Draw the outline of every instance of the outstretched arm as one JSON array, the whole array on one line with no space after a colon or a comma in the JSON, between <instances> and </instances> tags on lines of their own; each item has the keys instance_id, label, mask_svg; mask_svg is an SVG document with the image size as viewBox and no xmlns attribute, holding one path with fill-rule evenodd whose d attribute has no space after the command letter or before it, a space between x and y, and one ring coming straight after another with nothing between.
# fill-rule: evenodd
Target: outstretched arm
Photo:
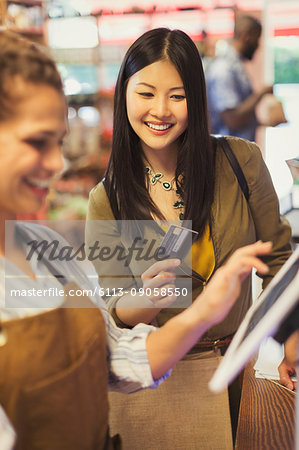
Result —
<instances>
[{"instance_id":1,"label":"outstretched arm","mask_svg":"<svg viewBox=\"0 0 299 450\"><path fill-rule=\"evenodd\" d=\"M244 101L234 108L225 110L221 114L222 120L227 126L230 130L234 130L243 126L249 121L253 112L255 108L265 94L274 92L272 86L264 86L263 88L247 97Z\"/></svg>"},{"instance_id":2,"label":"outstretched arm","mask_svg":"<svg viewBox=\"0 0 299 450\"><path fill-rule=\"evenodd\" d=\"M238 249L229 259L225 265L218 269L206 288L197 298L193 304L182 313L168 321L166 324L159 329L150 333L147 339L147 349L148 357L152 373L154 379L158 379L168 370L179 361L208 329L212 326L222 321L228 313L239 295L242 281L251 272L252 268L256 268L258 272L266 274L269 268L259 260L257 256L269 253L271 249L271 242L262 243L260 240L254 244Z\"/></svg>"}]
</instances>

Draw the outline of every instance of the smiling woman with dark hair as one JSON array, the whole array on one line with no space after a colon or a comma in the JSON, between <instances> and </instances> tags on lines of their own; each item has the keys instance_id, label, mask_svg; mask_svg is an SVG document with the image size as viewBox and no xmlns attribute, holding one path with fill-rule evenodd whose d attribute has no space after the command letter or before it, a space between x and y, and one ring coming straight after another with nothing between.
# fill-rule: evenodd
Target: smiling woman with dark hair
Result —
<instances>
[{"instance_id":1,"label":"smiling woman with dark hair","mask_svg":"<svg viewBox=\"0 0 299 450\"><path fill-rule=\"evenodd\" d=\"M140 96L149 104L154 98L155 87L143 86L134 98L128 98L128 86L132 82L131 77L155 63L168 65L170 69L174 69L180 86L172 85L169 97L173 108L184 108L186 117L184 128L175 137L177 123L170 123L171 127L166 134L161 132L161 137L165 136L172 141L176 141L175 166L170 168L174 171L175 182L179 184L180 176L184 173L184 189L182 193L185 201L184 218L193 220L193 229L202 234L209 219L213 193L215 173L214 152L209 134L204 75L198 51L192 41L181 31L161 28L145 34L134 43L128 52L122 64L118 78L115 93L113 143L112 155L106 173L106 189L111 200L114 214L122 219L152 219L152 215L162 219L163 213L152 200L147 184L147 179L144 175L144 149L128 115L127 109L131 103L133 111ZM169 121L170 113L161 111L162 121L156 113L155 122L163 124ZM158 78L158 82L169 82L167 71L165 79ZM160 139L162 147L165 139ZM152 132L145 130L150 134L155 132L152 127ZM155 135L159 142L158 131ZM151 73L146 76L151 80ZM196 203L190 200L195 197ZM174 90L175 86L182 88Z\"/></svg>"},{"instance_id":2,"label":"smiling woman with dark hair","mask_svg":"<svg viewBox=\"0 0 299 450\"><path fill-rule=\"evenodd\" d=\"M33 242L42 244L46 242L54 243L58 253L71 248L55 231L39 224L16 221L17 214L37 212L47 195L52 179L63 167L61 147L63 138L67 131L66 105L59 73L53 61L38 47L7 31L0 30L0 288L0 448L7 450L106 450L119 449L119 439L110 439L108 431L108 407L107 388L128 393L149 387L155 388L169 375L168 371L190 348L208 328L222 319L232 306L238 294L242 280L253 266L266 272L267 268L256 256L270 252L270 243L258 243L238 251L205 292L190 308L158 330L148 325L140 325L130 330L118 328L109 314L104 302L96 293L90 280L73 258L28 258L28 245ZM171 266L178 266L179 260L159 261L153 269L158 274ZM90 298L84 295L87 289L91 294ZM12 239L8 247L8 235Z\"/></svg>"},{"instance_id":3,"label":"smiling woman with dark hair","mask_svg":"<svg viewBox=\"0 0 299 450\"><path fill-rule=\"evenodd\" d=\"M250 197L245 199L233 169L217 139L209 135L205 80L199 53L191 39L183 31L158 28L147 32L138 38L127 51L120 69L115 91L112 152L104 180L90 192L88 220L147 220L144 235L148 242L154 237L158 249L166 230L156 224L158 220L177 221L185 227L190 220L198 235L185 262L189 268L193 300L202 291L216 269L222 266L231 253L240 246L252 243L259 239L273 241L273 251L265 258L271 270L263 279L264 288L291 254L289 225L280 219L278 200L260 151L256 144L242 139L232 137L226 139L244 174ZM227 318L208 331L192 350L192 360L179 363L172 378L157 395L144 394L130 397L130 401L113 397L111 420L124 433L128 432L127 448L159 449L194 448L231 448L231 441L226 398L220 400L207 394L207 380L220 355L224 351L251 303L251 281L249 277L244 283L237 302ZM182 310L175 308L175 299L160 289L156 298L139 295L136 307L130 307L136 289L147 287L149 280L137 275L148 269L144 261L132 260L125 273L116 260L110 265L94 261L102 288L111 288L111 278L126 295L107 295L105 299L118 326L131 327L141 322L162 325ZM106 234L101 233L101 239L126 247L117 226L112 226ZM234 403L231 396L232 419L237 418L238 398ZM173 404L179 409L175 423L169 419ZM87 239L90 246L97 233L91 233L87 225ZM164 410L163 418L156 419L157 412ZM152 274L152 284L157 280L157 274ZM151 428L144 424L149 422L153 424Z\"/></svg>"}]
</instances>

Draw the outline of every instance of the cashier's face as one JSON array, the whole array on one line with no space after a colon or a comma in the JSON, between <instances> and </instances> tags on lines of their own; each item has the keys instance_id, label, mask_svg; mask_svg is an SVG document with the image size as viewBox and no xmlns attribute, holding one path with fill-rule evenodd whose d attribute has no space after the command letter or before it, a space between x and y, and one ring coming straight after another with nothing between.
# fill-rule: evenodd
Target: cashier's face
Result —
<instances>
[{"instance_id":1,"label":"cashier's face","mask_svg":"<svg viewBox=\"0 0 299 450\"><path fill-rule=\"evenodd\" d=\"M61 151L62 140L67 130L65 101L62 94L49 85L41 84L34 85L18 78L15 83L17 96L13 113L10 118L0 122L0 213L2 217L14 219L17 213L34 213L41 207L49 189L51 181L56 173L62 170L63 166Z\"/></svg>"}]
</instances>

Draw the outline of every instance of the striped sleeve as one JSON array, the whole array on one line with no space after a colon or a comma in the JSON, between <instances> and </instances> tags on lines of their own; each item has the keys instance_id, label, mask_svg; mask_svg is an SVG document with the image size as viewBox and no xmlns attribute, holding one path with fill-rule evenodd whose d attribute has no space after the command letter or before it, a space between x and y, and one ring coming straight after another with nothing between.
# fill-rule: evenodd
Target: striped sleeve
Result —
<instances>
[{"instance_id":1,"label":"striped sleeve","mask_svg":"<svg viewBox=\"0 0 299 450\"><path fill-rule=\"evenodd\" d=\"M114 391L129 393L135 392L145 388L155 388L171 374L171 369L162 377L158 380L154 380L151 373L146 347L146 340L149 333L156 329L152 325L139 324L132 329L124 329L118 328L107 310L101 309L106 323L107 331L107 359L109 371L108 380L109 390Z\"/></svg>"}]
</instances>

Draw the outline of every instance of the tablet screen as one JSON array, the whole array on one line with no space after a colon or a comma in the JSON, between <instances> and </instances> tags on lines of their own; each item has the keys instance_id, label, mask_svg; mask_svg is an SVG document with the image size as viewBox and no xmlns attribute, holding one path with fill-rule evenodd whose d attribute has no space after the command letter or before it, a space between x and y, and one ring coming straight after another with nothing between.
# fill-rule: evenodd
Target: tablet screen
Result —
<instances>
[{"instance_id":1,"label":"tablet screen","mask_svg":"<svg viewBox=\"0 0 299 450\"><path fill-rule=\"evenodd\" d=\"M297 258L287 271L284 276L284 277L280 279L278 283L274 285L268 294L263 300L253 314L246 330L244 333L243 340L244 340L260 321L261 319L266 313L275 303L294 278L298 271L299 265L299 259Z\"/></svg>"},{"instance_id":2,"label":"tablet screen","mask_svg":"<svg viewBox=\"0 0 299 450\"><path fill-rule=\"evenodd\" d=\"M258 299L248 311L211 380L208 386L215 392L219 392L227 386L231 382L257 350L263 339L276 333L280 326L287 321L290 314L293 317L292 311L296 308L299 298L299 248L297 248L273 279Z\"/></svg>"}]
</instances>

